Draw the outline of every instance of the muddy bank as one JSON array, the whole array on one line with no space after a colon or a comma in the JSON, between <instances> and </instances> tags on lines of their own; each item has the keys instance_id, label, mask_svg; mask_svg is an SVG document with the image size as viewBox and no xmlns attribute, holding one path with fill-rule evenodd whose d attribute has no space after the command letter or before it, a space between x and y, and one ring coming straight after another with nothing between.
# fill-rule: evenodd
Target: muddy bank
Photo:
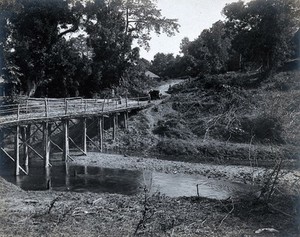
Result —
<instances>
[{"instance_id":1,"label":"muddy bank","mask_svg":"<svg viewBox=\"0 0 300 237\"><path fill-rule=\"evenodd\" d=\"M77 193L68 192L64 193L51 191L39 192L25 192L9 184L0 177L0 187L1 192L0 201L6 205L1 205L0 218L0 236L135 236L229 236L298 236L295 221L295 216L292 210L292 203L286 201L286 207L279 207L286 213L292 213L292 216L285 216L279 211L266 211L264 205L255 205L248 201L226 201L222 202L207 199L193 198L170 198L163 196L150 196L146 193L132 196L112 194ZM277 232L271 233L254 234L258 230L262 231L262 228L274 228Z\"/></svg>"},{"instance_id":2,"label":"muddy bank","mask_svg":"<svg viewBox=\"0 0 300 237\"><path fill-rule=\"evenodd\" d=\"M160 172L178 174L176 173L189 174L202 175L210 178L214 178L252 184L263 185L266 176L267 176L273 172L273 168L267 168L232 165L218 165L198 163L199 164L186 162L161 160L153 158L131 157L120 155L108 154L93 152L95 153L90 152L87 156L79 156L70 164L75 164L89 166L93 166L107 168L111 168L131 170L147 170ZM279 174L279 182L288 190L292 191L298 187L300 171L296 170L288 170L282 169Z\"/></svg>"},{"instance_id":3,"label":"muddy bank","mask_svg":"<svg viewBox=\"0 0 300 237\"><path fill-rule=\"evenodd\" d=\"M221 236L298 236L297 210L295 204L297 200L294 195L282 196L275 196L268 204L251 194L222 201L194 197L186 198L172 198L156 194L152 195L146 190L136 195L128 195L101 193L91 193L59 192L51 190L45 191L24 191L0 178L0 236ZM119 155L92 153L88 153L88 156L77 157L71 164L77 164L134 170L150 170L168 173L201 174L211 177L242 182L251 182L250 177L256 177L256 181L263 173L265 169L239 166L229 166L194 164L183 162L166 161L157 159L133 157L126 157ZM299 174L294 172L290 173L281 172L281 183L294 185ZM276 232L263 231L263 228L271 228ZM262 234L254 234L258 231Z\"/></svg>"}]
</instances>

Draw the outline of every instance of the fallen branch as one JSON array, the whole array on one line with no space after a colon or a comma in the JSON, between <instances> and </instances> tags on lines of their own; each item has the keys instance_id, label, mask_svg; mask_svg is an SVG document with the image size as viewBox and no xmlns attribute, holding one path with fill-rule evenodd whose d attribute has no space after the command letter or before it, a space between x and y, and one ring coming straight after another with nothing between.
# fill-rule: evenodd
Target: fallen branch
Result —
<instances>
[{"instance_id":1,"label":"fallen branch","mask_svg":"<svg viewBox=\"0 0 300 237\"><path fill-rule=\"evenodd\" d=\"M232 208L224 217L221 221L219 225L219 229L223 223L227 218L234 210L235 209L233 201L232 202Z\"/></svg>"}]
</instances>

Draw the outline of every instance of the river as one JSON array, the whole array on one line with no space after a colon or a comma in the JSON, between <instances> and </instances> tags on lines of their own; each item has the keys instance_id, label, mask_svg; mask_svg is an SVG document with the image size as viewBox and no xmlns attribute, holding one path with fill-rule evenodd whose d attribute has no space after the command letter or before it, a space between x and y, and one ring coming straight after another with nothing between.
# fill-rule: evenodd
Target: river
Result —
<instances>
[{"instance_id":1,"label":"river","mask_svg":"<svg viewBox=\"0 0 300 237\"><path fill-rule=\"evenodd\" d=\"M15 184L25 190L46 190L50 188L57 191L94 192L99 193L103 192L112 193L117 193L127 195L132 195L144 192L144 187L152 194L157 193L171 197L192 196L198 196L221 200L247 193L258 188L251 185L223 180L216 178L208 178L202 175L178 173L167 173L150 170L136 170L120 168L111 168L81 165L74 163L64 163L55 157L51 168L44 169L42 160L31 160L29 175L23 175L15 177L13 171L13 164L10 160L2 158L0 162L0 175L9 181ZM120 160L125 158L120 155Z\"/></svg>"}]
</instances>

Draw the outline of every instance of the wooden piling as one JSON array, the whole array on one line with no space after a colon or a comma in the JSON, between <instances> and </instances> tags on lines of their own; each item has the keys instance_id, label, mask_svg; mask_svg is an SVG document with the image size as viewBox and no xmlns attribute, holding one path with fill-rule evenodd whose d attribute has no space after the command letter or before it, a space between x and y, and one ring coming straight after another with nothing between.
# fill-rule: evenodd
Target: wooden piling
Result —
<instances>
[{"instance_id":1,"label":"wooden piling","mask_svg":"<svg viewBox=\"0 0 300 237\"><path fill-rule=\"evenodd\" d=\"M24 164L27 168L28 167L29 153L28 145L27 143L29 138L27 136L28 132L27 134L27 126L23 126L21 130L22 139L23 143L23 152L24 156L23 157Z\"/></svg>"},{"instance_id":2,"label":"wooden piling","mask_svg":"<svg viewBox=\"0 0 300 237\"><path fill-rule=\"evenodd\" d=\"M64 134L64 139L63 156L63 160L66 161L67 161L69 154L69 121L70 120L67 119L63 120L63 126L64 130L63 128Z\"/></svg>"},{"instance_id":3,"label":"wooden piling","mask_svg":"<svg viewBox=\"0 0 300 237\"><path fill-rule=\"evenodd\" d=\"M49 167L50 165L50 150L51 142L50 138L51 132L51 124L47 123L49 122L44 122L43 125L43 132L44 140L43 138L44 146L44 163L45 167Z\"/></svg>"},{"instance_id":4,"label":"wooden piling","mask_svg":"<svg viewBox=\"0 0 300 237\"><path fill-rule=\"evenodd\" d=\"M115 113L113 116L113 130L112 139L114 142L116 138L117 128L117 116Z\"/></svg>"},{"instance_id":5,"label":"wooden piling","mask_svg":"<svg viewBox=\"0 0 300 237\"><path fill-rule=\"evenodd\" d=\"M99 146L101 153L103 150L103 124L104 118L102 117L98 117L98 136Z\"/></svg>"},{"instance_id":6,"label":"wooden piling","mask_svg":"<svg viewBox=\"0 0 300 237\"><path fill-rule=\"evenodd\" d=\"M83 144L82 145L85 156L87 153L87 120L88 119L84 118L82 120L82 142Z\"/></svg>"},{"instance_id":7,"label":"wooden piling","mask_svg":"<svg viewBox=\"0 0 300 237\"><path fill-rule=\"evenodd\" d=\"M24 159L25 159L24 162L25 167L27 167L28 169L29 161L29 151L28 147L30 147L27 145L31 143L31 126L30 124L26 126L26 142L25 146L26 151Z\"/></svg>"},{"instance_id":8,"label":"wooden piling","mask_svg":"<svg viewBox=\"0 0 300 237\"><path fill-rule=\"evenodd\" d=\"M127 131L128 127L128 113L127 109L124 113L124 127Z\"/></svg>"},{"instance_id":9,"label":"wooden piling","mask_svg":"<svg viewBox=\"0 0 300 237\"><path fill-rule=\"evenodd\" d=\"M18 125L16 126L15 141L15 174L16 176L20 175L20 167L19 169L20 165L20 138L19 140L20 134L20 126Z\"/></svg>"}]
</instances>

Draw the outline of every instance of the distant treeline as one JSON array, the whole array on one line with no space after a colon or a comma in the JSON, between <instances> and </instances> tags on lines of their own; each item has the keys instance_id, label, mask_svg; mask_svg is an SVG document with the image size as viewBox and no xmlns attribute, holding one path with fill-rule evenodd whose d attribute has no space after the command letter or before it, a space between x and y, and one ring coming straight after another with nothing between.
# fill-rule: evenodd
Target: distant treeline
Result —
<instances>
[{"instance_id":1,"label":"distant treeline","mask_svg":"<svg viewBox=\"0 0 300 237\"><path fill-rule=\"evenodd\" d=\"M225 21L219 21L213 24L210 29L203 30L201 34L195 40L191 41L185 37L180 45L182 56L175 57L171 54L167 54L159 53L155 55L150 69L154 72L164 77L192 76L196 76L203 73L219 73L237 70L259 70L265 72L271 71L283 65L286 61L300 57L299 49L300 47L300 1L296 0L254 0L247 3L240 1L228 4L224 7L222 13L226 17Z\"/></svg>"}]
</instances>

